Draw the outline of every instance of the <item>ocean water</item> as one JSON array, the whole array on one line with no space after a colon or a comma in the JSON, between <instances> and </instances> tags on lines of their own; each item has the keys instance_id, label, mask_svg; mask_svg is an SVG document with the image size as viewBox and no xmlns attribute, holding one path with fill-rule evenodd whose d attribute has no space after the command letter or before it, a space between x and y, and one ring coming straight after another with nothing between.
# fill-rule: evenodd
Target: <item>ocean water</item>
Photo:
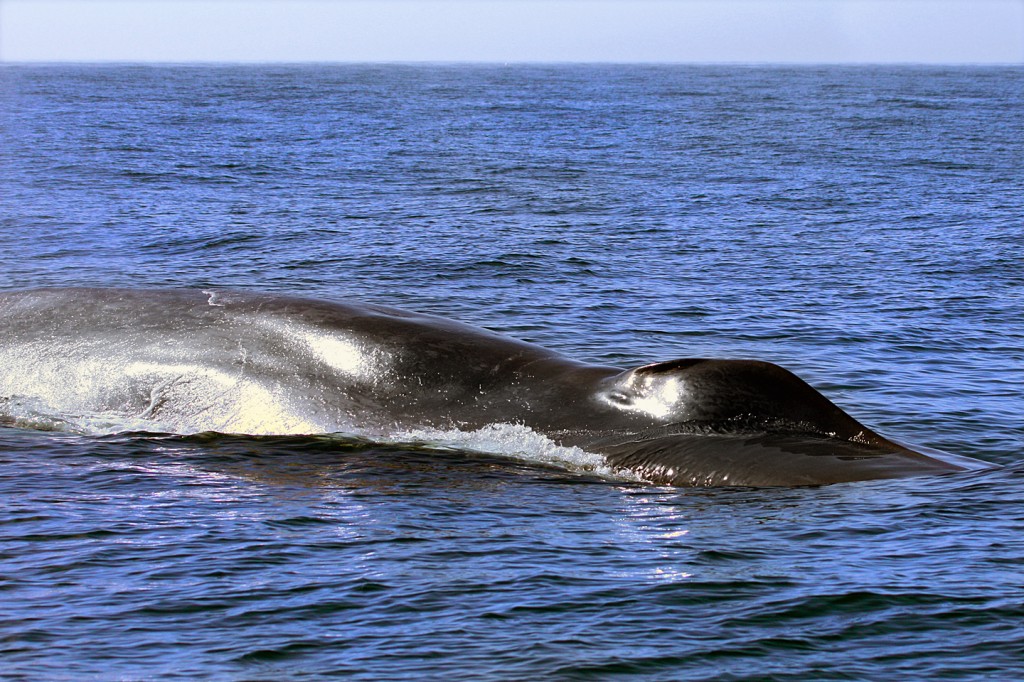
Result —
<instances>
[{"instance_id":1,"label":"ocean water","mask_svg":"<svg viewBox=\"0 0 1024 682\"><path fill-rule=\"evenodd\" d=\"M681 357L760 358L794 371L858 419L894 439L987 460L1001 468L958 475L787 489L675 489L609 476L549 448L532 434L508 425L427 446L316 436L179 435L94 429L0 427L0 677L7 679L644 679L1011 679L1024 676L1024 74L1020 67L432 66L379 65L259 66L1 66L0 76L0 290L56 285L233 288L383 304L442 315L532 341L579 359L625 367Z\"/></svg>"}]
</instances>

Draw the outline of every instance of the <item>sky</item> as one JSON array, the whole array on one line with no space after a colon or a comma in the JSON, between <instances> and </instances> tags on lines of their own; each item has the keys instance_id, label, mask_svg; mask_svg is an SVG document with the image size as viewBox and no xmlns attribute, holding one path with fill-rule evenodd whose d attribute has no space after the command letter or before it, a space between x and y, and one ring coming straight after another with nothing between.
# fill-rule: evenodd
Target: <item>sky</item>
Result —
<instances>
[{"instance_id":1,"label":"sky","mask_svg":"<svg viewBox=\"0 0 1024 682\"><path fill-rule=\"evenodd\" d=\"M396 61L489 62L880 63L1024 63L1024 0L0 0L0 61L259 62L392 62Z\"/></svg>"}]
</instances>

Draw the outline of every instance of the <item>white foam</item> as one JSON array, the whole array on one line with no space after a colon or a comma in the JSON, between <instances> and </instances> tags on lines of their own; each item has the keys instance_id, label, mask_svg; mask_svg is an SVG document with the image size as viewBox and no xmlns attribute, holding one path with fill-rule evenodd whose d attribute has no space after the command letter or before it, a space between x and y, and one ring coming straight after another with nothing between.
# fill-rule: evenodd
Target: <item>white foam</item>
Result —
<instances>
[{"instance_id":1,"label":"white foam","mask_svg":"<svg viewBox=\"0 0 1024 682\"><path fill-rule=\"evenodd\" d=\"M472 431L428 429L414 429L393 434L386 440L395 444L411 444L433 448L466 451L503 456L526 462L550 465L576 472L593 474L618 480L641 481L636 475L629 471L610 467L603 456L574 446L561 446L546 436L522 424L496 423Z\"/></svg>"}]
</instances>

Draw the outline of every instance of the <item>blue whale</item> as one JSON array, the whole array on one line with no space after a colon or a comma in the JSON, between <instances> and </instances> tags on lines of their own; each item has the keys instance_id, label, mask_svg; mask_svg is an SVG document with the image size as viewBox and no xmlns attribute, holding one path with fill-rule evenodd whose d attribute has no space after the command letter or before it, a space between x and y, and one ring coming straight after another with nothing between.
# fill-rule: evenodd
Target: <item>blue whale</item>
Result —
<instances>
[{"instance_id":1,"label":"blue whale","mask_svg":"<svg viewBox=\"0 0 1024 682\"><path fill-rule=\"evenodd\" d=\"M626 369L581 363L531 344L439 317L383 307L229 291L64 288L0 293L0 410L10 420L30 405L38 413L106 420L132 429L181 433L208 431L248 434L354 433L379 439L414 428L469 431L500 423L526 427L558 444L602 455L609 466L653 483L683 486L796 486L926 475L988 467L983 461L896 444L858 422L794 374L774 364L754 360L680 359Z\"/></svg>"}]
</instances>

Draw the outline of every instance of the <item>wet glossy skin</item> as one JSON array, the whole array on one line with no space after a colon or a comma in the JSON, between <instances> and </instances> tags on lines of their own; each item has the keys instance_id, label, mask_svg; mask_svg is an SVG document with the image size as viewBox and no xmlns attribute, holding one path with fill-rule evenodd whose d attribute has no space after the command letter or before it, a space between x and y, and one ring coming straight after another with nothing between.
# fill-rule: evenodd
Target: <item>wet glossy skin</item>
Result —
<instances>
[{"instance_id":1,"label":"wet glossy skin","mask_svg":"<svg viewBox=\"0 0 1024 682\"><path fill-rule=\"evenodd\" d=\"M350 305L281 296L189 290L50 289L0 294L0 398L28 401L58 413L112 415L147 428L178 432L217 431L253 434L346 432L384 439L409 428L474 429L496 423L524 424L557 442L605 454L611 464L634 470L651 482L681 485L798 485L939 473L983 466L980 462L938 453L925 455L892 443L854 420L797 377L778 366L756 361L687 359L629 369L584 365L539 347L445 319L373 306Z\"/></svg>"}]
</instances>

